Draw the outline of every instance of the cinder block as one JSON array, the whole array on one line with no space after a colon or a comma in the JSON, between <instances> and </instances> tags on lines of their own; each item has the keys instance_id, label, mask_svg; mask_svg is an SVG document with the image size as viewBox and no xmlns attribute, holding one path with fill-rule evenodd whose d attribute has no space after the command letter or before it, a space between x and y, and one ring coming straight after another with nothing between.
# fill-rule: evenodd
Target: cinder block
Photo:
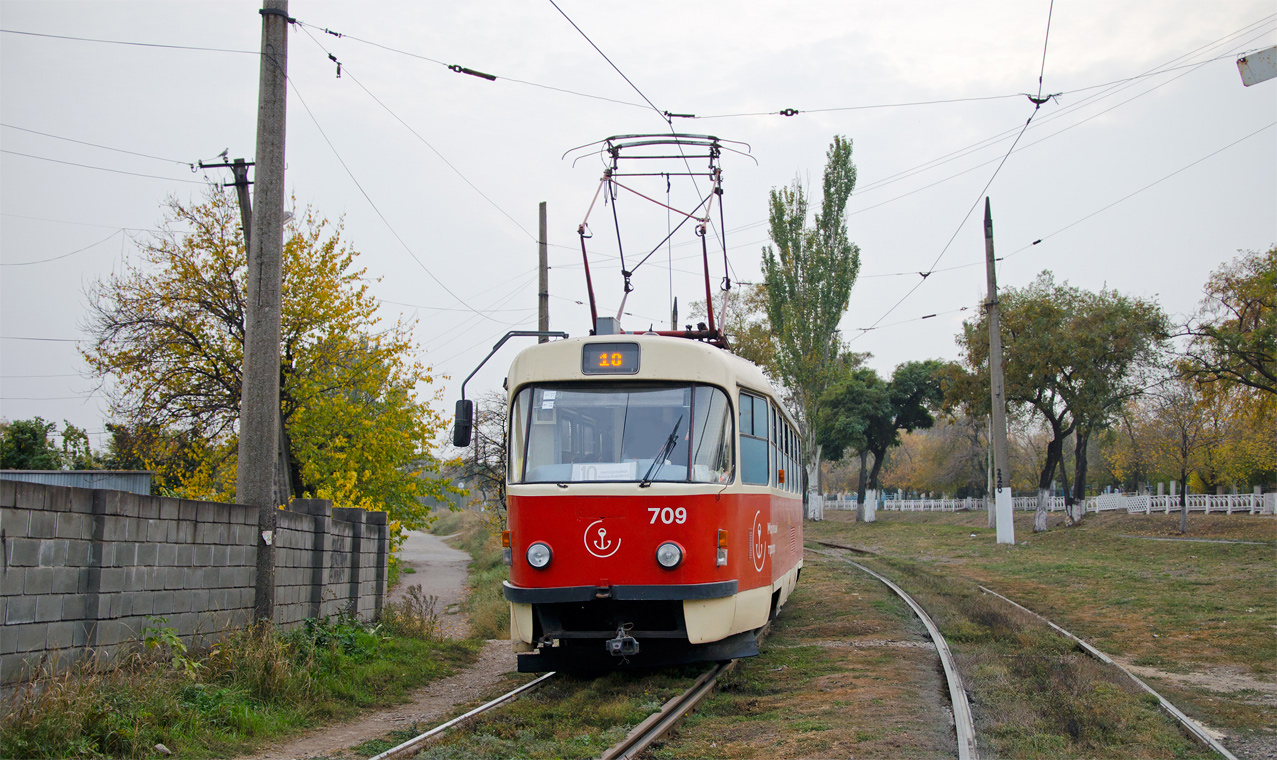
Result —
<instances>
[{"instance_id":1,"label":"cinder block","mask_svg":"<svg viewBox=\"0 0 1277 760\"><path fill-rule=\"evenodd\" d=\"M51 569L53 574L52 594L75 594L80 590L81 584L87 580L88 569L75 567L60 567Z\"/></svg>"},{"instance_id":2,"label":"cinder block","mask_svg":"<svg viewBox=\"0 0 1277 760\"><path fill-rule=\"evenodd\" d=\"M157 561L161 547L153 543L141 543L136 546L135 562L137 566L144 567L150 567L165 564Z\"/></svg>"},{"instance_id":3,"label":"cinder block","mask_svg":"<svg viewBox=\"0 0 1277 760\"><path fill-rule=\"evenodd\" d=\"M124 588L125 571L121 568L111 567L109 568L103 568L101 572L100 589L101 594L121 592Z\"/></svg>"},{"instance_id":4,"label":"cinder block","mask_svg":"<svg viewBox=\"0 0 1277 760\"><path fill-rule=\"evenodd\" d=\"M66 565L72 567L89 567L92 548L92 542L87 540L77 540L68 540L67 549Z\"/></svg>"},{"instance_id":5,"label":"cinder block","mask_svg":"<svg viewBox=\"0 0 1277 760\"><path fill-rule=\"evenodd\" d=\"M217 549L222 548L214 545L196 545L191 547L183 547L191 549L191 559L190 564L197 567L206 567L214 564L214 558L217 553Z\"/></svg>"},{"instance_id":6,"label":"cinder block","mask_svg":"<svg viewBox=\"0 0 1277 760\"><path fill-rule=\"evenodd\" d=\"M68 512L62 512L55 515L55 538L78 539L83 538L83 522L92 519L83 515Z\"/></svg>"},{"instance_id":7,"label":"cinder block","mask_svg":"<svg viewBox=\"0 0 1277 760\"><path fill-rule=\"evenodd\" d=\"M173 544L163 544L157 546L157 558L156 565L163 567L171 567L185 564L179 561L179 550L184 549L189 549L189 546L181 546Z\"/></svg>"},{"instance_id":8,"label":"cinder block","mask_svg":"<svg viewBox=\"0 0 1277 760\"><path fill-rule=\"evenodd\" d=\"M17 652L23 652L39 651L46 648L47 623L37 623L17 626L14 632L17 639ZM9 631L5 630L7 636Z\"/></svg>"},{"instance_id":9,"label":"cinder block","mask_svg":"<svg viewBox=\"0 0 1277 760\"><path fill-rule=\"evenodd\" d=\"M33 567L38 566L41 546L41 541L37 539L19 537L12 539L12 545L9 551L8 566L13 567Z\"/></svg>"},{"instance_id":10,"label":"cinder block","mask_svg":"<svg viewBox=\"0 0 1277 760\"><path fill-rule=\"evenodd\" d=\"M204 548L204 545L185 544L181 545L168 545L164 549L171 549L173 554L169 564L180 567L190 567L195 564L194 560L195 554L197 548ZM165 551L161 556L167 556L169 552Z\"/></svg>"},{"instance_id":11,"label":"cinder block","mask_svg":"<svg viewBox=\"0 0 1277 760\"><path fill-rule=\"evenodd\" d=\"M153 605L153 615L168 615L175 611L176 605L176 592L167 590L156 592L152 595Z\"/></svg>"},{"instance_id":12,"label":"cinder block","mask_svg":"<svg viewBox=\"0 0 1277 760\"><path fill-rule=\"evenodd\" d=\"M47 538L41 542L40 548L39 567L58 567L65 566L67 557L68 539ZM49 516L55 517L57 516L49 512Z\"/></svg>"},{"instance_id":13,"label":"cinder block","mask_svg":"<svg viewBox=\"0 0 1277 760\"><path fill-rule=\"evenodd\" d=\"M63 597L62 612L62 619L69 621L85 619L88 608L88 596L84 594L70 594Z\"/></svg>"},{"instance_id":14,"label":"cinder block","mask_svg":"<svg viewBox=\"0 0 1277 760\"><path fill-rule=\"evenodd\" d=\"M102 518L104 522L103 540L109 542L122 541L126 540L127 534L128 519L117 515L108 514Z\"/></svg>"},{"instance_id":15,"label":"cinder block","mask_svg":"<svg viewBox=\"0 0 1277 760\"><path fill-rule=\"evenodd\" d=\"M138 514L139 518L149 520L154 519L158 519L160 515L160 508L159 497L147 496L138 495L137 499L138 505Z\"/></svg>"},{"instance_id":16,"label":"cinder block","mask_svg":"<svg viewBox=\"0 0 1277 760\"><path fill-rule=\"evenodd\" d=\"M9 507L0 508L0 518L7 536L16 537L29 535L29 524L30 512ZM12 481L0 481L4 483L9 483Z\"/></svg>"},{"instance_id":17,"label":"cinder block","mask_svg":"<svg viewBox=\"0 0 1277 760\"><path fill-rule=\"evenodd\" d=\"M179 500L179 505L178 520L185 522L193 522L198 519L197 516L198 503L187 500Z\"/></svg>"},{"instance_id":18,"label":"cinder block","mask_svg":"<svg viewBox=\"0 0 1277 760\"><path fill-rule=\"evenodd\" d=\"M0 654L0 683L12 683L30 678L32 669L28 662L28 658L24 653ZM32 662L36 661L32 657Z\"/></svg>"},{"instance_id":19,"label":"cinder block","mask_svg":"<svg viewBox=\"0 0 1277 760\"><path fill-rule=\"evenodd\" d=\"M190 590L187 595L189 602L189 608L191 612L202 613L208 611L211 594L209 590L203 588Z\"/></svg>"},{"instance_id":20,"label":"cinder block","mask_svg":"<svg viewBox=\"0 0 1277 760\"><path fill-rule=\"evenodd\" d=\"M166 570L164 586L165 590L173 590L186 588L187 582L186 576L187 570L186 568L171 567Z\"/></svg>"},{"instance_id":21,"label":"cinder block","mask_svg":"<svg viewBox=\"0 0 1277 760\"><path fill-rule=\"evenodd\" d=\"M177 533L175 543L195 543L197 526L193 520L180 520L177 525Z\"/></svg>"},{"instance_id":22,"label":"cinder block","mask_svg":"<svg viewBox=\"0 0 1277 760\"><path fill-rule=\"evenodd\" d=\"M130 567L136 566L136 560L137 546L136 542L128 541L122 541L113 543L111 561L110 565L117 568Z\"/></svg>"},{"instance_id":23,"label":"cinder block","mask_svg":"<svg viewBox=\"0 0 1277 760\"><path fill-rule=\"evenodd\" d=\"M179 499L168 497L159 497L159 518L165 520L175 520L179 519L179 506L181 502Z\"/></svg>"},{"instance_id":24,"label":"cinder block","mask_svg":"<svg viewBox=\"0 0 1277 760\"><path fill-rule=\"evenodd\" d=\"M145 541L145 522L138 519L129 519L126 524L125 540L133 542Z\"/></svg>"},{"instance_id":25,"label":"cinder block","mask_svg":"<svg viewBox=\"0 0 1277 760\"><path fill-rule=\"evenodd\" d=\"M62 614L62 595L48 595L36 596L36 623L61 620Z\"/></svg>"},{"instance_id":26,"label":"cinder block","mask_svg":"<svg viewBox=\"0 0 1277 760\"><path fill-rule=\"evenodd\" d=\"M13 568L7 568L0 576L0 596L6 597L22 595L25 576L25 569L15 567Z\"/></svg>"},{"instance_id":27,"label":"cinder block","mask_svg":"<svg viewBox=\"0 0 1277 760\"><path fill-rule=\"evenodd\" d=\"M93 612L92 617L95 620L108 620L112 618L111 610L112 608L112 601L117 594L107 594L103 593L89 598L87 603L89 607Z\"/></svg>"},{"instance_id":28,"label":"cinder block","mask_svg":"<svg viewBox=\"0 0 1277 760\"><path fill-rule=\"evenodd\" d=\"M16 483L15 506L20 509L35 511L43 511L45 507L45 501L48 487L38 484L19 481Z\"/></svg>"},{"instance_id":29,"label":"cinder block","mask_svg":"<svg viewBox=\"0 0 1277 760\"><path fill-rule=\"evenodd\" d=\"M134 599L139 595L132 593L113 595L112 604L112 618L125 618L134 615L133 605Z\"/></svg>"},{"instance_id":30,"label":"cinder block","mask_svg":"<svg viewBox=\"0 0 1277 760\"><path fill-rule=\"evenodd\" d=\"M115 492L119 494L118 501L116 506L118 514L134 518L140 517L140 503L143 498L150 498L141 496L128 492Z\"/></svg>"},{"instance_id":31,"label":"cinder block","mask_svg":"<svg viewBox=\"0 0 1277 760\"><path fill-rule=\"evenodd\" d=\"M75 621L73 626L72 635L72 647L83 647L87 646L89 639L89 631L94 623L87 621Z\"/></svg>"},{"instance_id":32,"label":"cinder block","mask_svg":"<svg viewBox=\"0 0 1277 760\"><path fill-rule=\"evenodd\" d=\"M45 595L52 592L53 578L55 568L30 568L23 570L14 569L10 572L25 573L25 580L23 587L23 594L28 597L33 597L37 595Z\"/></svg>"},{"instance_id":33,"label":"cinder block","mask_svg":"<svg viewBox=\"0 0 1277 760\"><path fill-rule=\"evenodd\" d=\"M146 541L157 544L167 541L167 524L158 518L146 519Z\"/></svg>"},{"instance_id":34,"label":"cinder block","mask_svg":"<svg viewBox=\"0 0 1277 760\"><path fill-rule=\"evenodd\" d=\"M13 508L16 504L16 482L5 480L0 482L0 508Z\"/></svg>"},{"instance_id":35,"label":"cinder block","mask_svg":"<svg viewBox=\"0 0 1277 760\"><path fill-rule=\"evenodd\" d=\"M93 490L84 488L70 488L69 504L70 508L73 513L88 515L92 515L93 499Z\"/></svg>"},{"instance_id":36,"label":"cinder block","mask_svg":"<svg viewBox=\"0 0 1277 760\"><path fill-rule=\"evenodd\" d=\"M55 622L49 624L46 636L46 644L49 649L64 649L73 646L73 633L77 624L73 622Z\"/></svg>"}]
</instances>

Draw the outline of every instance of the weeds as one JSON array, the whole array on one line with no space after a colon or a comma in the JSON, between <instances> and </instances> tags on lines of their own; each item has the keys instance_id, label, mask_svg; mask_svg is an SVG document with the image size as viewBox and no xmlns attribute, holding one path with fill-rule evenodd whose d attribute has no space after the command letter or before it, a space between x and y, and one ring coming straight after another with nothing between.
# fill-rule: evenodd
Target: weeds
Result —
<instances>
[{"instance_id":1,"label":"weeds","mask_svg":"<svg viewBox=\"0 0 1277 760\"><path fill-rule=\"evenodd\" d=\"M440 618L435 609L438 600L436 596L425 597L421 584L416 584L406 589L404 597L401 601L387 603L383 608L380 618L381 627L389 635L399 636L428 641L440 640L441 636Z\"/></svg>"},{"instance_id":2,"label":"weeds","mask_svg":"<svg viewBox=\"0 0 1277 760\"><path fill-rule=\"evenodd\" d=\"M349 714L357 707L395 703L413 688L450 672L453 666L473 661L478 647L464 643L419 639L380 627L367 626L347 616L311 621L285 633L264 623L234 632L197 657L159 617L144 632L139 653L121 659L117 667L89 658L64 671L49 666L0 703L0 757L150 757L160 742L182 757L224 757L240 753L265 738L284 734L321 720Z\"/></svg>"}]
</instances>

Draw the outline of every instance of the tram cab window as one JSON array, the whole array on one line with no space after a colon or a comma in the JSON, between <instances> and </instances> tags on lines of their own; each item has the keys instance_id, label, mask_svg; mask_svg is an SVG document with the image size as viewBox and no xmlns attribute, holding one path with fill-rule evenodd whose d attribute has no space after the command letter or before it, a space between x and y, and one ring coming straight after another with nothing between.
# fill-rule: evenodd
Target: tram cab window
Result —
<instances>
[{"instance_id":1,"label":"tram cab window","mask_svg":"<svg viewBox=\"0 0 1277 760\"><path fill-rule=\"evenodd\" d=\"M742 482L748 484L766 485L769 481L768 434L769 406L765 398L742 392L739 397L740 409L741 445L741 468Z\"/></svg>"},{"instance_id":2,"label":"tram cab window","mask_svg":"<svg viewBox=\"0 0 1277 760\"><path fill-rule=\"evenodd\" d=\"M563 482L729 482L732 471L732 427L725 393L710 386L621 383L593 383L588 386L530 386L519 391L511 409L512 425L521 425L526 432L512 432L510 479L512 483Z\"/></svg>"}]
</instances>

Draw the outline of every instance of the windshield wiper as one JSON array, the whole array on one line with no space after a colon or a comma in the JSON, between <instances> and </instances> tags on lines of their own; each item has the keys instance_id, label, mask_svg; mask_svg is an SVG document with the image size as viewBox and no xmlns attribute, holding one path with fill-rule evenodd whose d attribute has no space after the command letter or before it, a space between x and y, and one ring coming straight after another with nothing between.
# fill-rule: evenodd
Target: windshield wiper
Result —
<instances>
[{"instance_id":1,"label":"windshield wiper","mask_svg":"<svg viewBox=\"0 0 1277 760\"><path fill-rule=\"evenodd\" d=\"M676 444L678 430L683 416L681 414L674 426L668 438L662 446L652 464L639 485L642 488L650 487L652 481L663 465L666 456L671 453Z\"/></svg>"}]
</instances>

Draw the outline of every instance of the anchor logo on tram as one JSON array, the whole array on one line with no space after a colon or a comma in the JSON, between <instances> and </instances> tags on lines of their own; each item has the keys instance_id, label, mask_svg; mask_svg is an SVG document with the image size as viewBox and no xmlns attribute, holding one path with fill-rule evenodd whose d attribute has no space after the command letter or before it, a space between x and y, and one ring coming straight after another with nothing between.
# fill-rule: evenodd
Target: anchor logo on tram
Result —
<instances>
[{"instance_id":1,"label":"anchor logo on tram","mask_svg":"<svg viewBox=\"0 0 1277 760\"><path fill-rule=\"evenodd\" d=\"M586 529L584 536L585 545L590 554L599 558L608 558L617 552L622 541L618 537L615 542L607 537L607 529L599 524L604 522L600 519L593 522Z\"/></svg>"}]
</instances>

